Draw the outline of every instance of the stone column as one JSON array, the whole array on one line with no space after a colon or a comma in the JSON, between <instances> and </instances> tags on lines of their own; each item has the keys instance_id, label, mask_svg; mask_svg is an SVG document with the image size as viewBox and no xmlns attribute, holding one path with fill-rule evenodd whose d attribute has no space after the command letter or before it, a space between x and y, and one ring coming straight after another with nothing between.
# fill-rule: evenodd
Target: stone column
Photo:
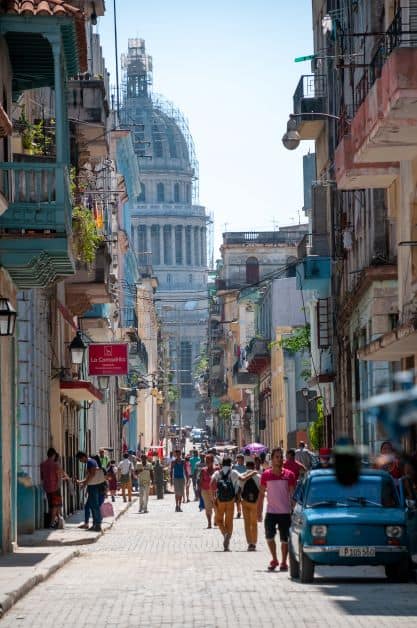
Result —
<instances>
[{"instance_id":1,"label":"stone column","mask_svg":"<svg viewBox=\"0 0 417 628\"><path fill-rule=\"evenodd\" d=\"M195 249L194 253L195 259L195 264L196 266L200 266L200 239L199 230L198 226L193 228L194 234L194 243Z\"/></svg>"},{"instance_id":2,"label":"stone column","mask_svg":"<svg viewBox=\"0 0 417 628\"><path fill-rule=\"evenodd\" d=\"M170 226L171 233L172 253L172 264L175 265L176 263L176 246L175 229L175 225L173 224L171 225Z\"/></svg>"},{"instance_id":3,"label":"stone column","mask_svg":"<svg viewBox=\"0 0 417 628\"><path fill-rule=\"evenodd\" d=\"M182 260L182 264L185 266L187 264L186 257L186 229L183 225L182 227L181 236L182 247L183 255Z\"/></svg>"},{"instance_id":4,"label":"stone column","mask_svg":"<svg viewBox=\"0 0 417 628\"><path fill-rule=\"evenodd\" d=\"M147 253L151 252L151 227L148 225L146 225L145 230L146 228L145 234L146 232L146 248L145 252Z\"/></svg>"},{"instance_id":5,"label":"stone column","mask_svg":"<svg viewBox=\"0 0 417 628\"><path fill-rule=\"evenodd\" d=\"M165 261L164 260L164 249L163 230L163 225L160 224L159 227L159 235L160 255L160 264L163 265L164 265Z\"/></svg>"},{"instance_id":6,"label":"stone column","mask_svg":"<svg viewBox=\"0 0 417 628\"><path fill-rule=\"evenodd\" d=\"M201 264L204 268L207 264L207 256L206 235L206 227L202 227L200 231L201 237Z\"/></svg>"}]
</instances>

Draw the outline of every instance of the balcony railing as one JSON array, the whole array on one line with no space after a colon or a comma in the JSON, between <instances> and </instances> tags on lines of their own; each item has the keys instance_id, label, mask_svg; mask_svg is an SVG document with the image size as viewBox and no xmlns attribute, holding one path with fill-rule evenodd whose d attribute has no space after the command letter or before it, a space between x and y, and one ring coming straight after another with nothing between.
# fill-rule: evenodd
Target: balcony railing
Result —
<instances>
[{"instance_id":1,"label":"balcony railing","mask_svg":"<svg viewBox=\"0 0 417 628\"><path fill-rule=\"evenodd\" d=\"M325 99L327 95L327 77L324 75L317 75L302 75L293 96L294 109L294 113L321 113L325 112L324 108L325 104Z\"/></svg>"},{"instance_id":2,"label":"balcony railing","mask_svg":"<svg viewBox=\"0 0 417 628\"><path fill-rule=\"evenodd\" d=\"M299 242L304 235L299 231L293 230L295 231L283 231L261 232L254 231L246 232L228 232L223 234L223 244L245 244L249 243L270 244L295 244Z\"/></svg>"},{"instance_id":3,"label":"balcony railing","mask_svg":"<svg viewBox=\"0 0 417 628\"><path fill-rule=\"evenodd\" d=\"M364 72L355 89L355 107L357 109L362 104L371 88L377 79L380 78L383 66L393 50L399 47L417 47L417 30L414 29L417 22L417 11L410 6L408 9L399 8L391 24L386 32L379 40L376 51L370 62L369 66Z\"/></svg>"},{"instance_id":4,"label":"balcony railing","mask_svg":"<svg viewBox=\"0 0 417 628\"><path fill-rule=\"evenodd\" d=\"M9 204L8 211L0 218L0 229L4 231L27 231L56 233L57 232L71 232L71 217L72 211L69 192L69 180L67 167L44 161L42 157L38 157L39 161L21 162L0 162L0 171L3 193Z\"/></svg>"}]
</instances>

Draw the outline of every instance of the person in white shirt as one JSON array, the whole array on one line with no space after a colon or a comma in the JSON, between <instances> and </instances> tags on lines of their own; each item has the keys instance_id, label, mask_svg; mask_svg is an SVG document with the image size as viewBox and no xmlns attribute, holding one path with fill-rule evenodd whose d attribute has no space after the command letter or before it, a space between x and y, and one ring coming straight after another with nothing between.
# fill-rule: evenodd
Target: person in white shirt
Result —
<instances>
[{"instance_id":1,"label":"person in white shirt","mask_svg":"<svg viewBox=\"0 0 417 628\"><path fill-rule=\"evenodd\" d=\"M137 463L136 467L136 471L138 476L138 481L140 498L139 513L148 513L148 502L151 483L153 483L154 479L153 474L153 467L151 462L150 462L145 454L141 454L141 461Z\"/></svg>"},{"instance_id":2,"label":"person in white shirt","mask_svg":"<svg viewBox=\"0 0 417 628\"><path fill-rule=\"evenodd\" d=\"M118 468L120 475L120 481L122 493L123 501L126 502L126 491L127 489L128 499L130 503L132 500L132 484L131 477L132 467L132 463L129 459L129 455L127 452L123 455L123 459L118 463Z\"/></svg>"}]
</instances>

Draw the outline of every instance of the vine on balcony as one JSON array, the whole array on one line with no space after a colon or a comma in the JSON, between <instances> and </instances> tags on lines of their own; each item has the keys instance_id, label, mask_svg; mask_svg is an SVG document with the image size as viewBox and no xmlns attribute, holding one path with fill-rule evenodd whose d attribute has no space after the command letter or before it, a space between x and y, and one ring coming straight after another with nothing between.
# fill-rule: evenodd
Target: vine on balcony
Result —
<instances>
[{"instance_id":1,"label":"vine on balcony","mask_svg":"<svg viewBox=\"0 0 417 628\"><path fill-rule=\"evenodd\" d=\"M324 406L323 399L319 398L317 401L317 419L310 425L309 432L309 436L311 445L313 449L317 450L324 446Z\"/></svg>"},{"instance_id":2,"label":"vine on balcony","mask_svg":"<svg viewBox=\"0 0 417 628\"><path fill-rule=\"evenodd\" d=\"M289 353L294 354L301 351L306 350L310 351L310 344L311 340L310 335L310 325L306 325L303 327L297 328L292 334L278 341L278 345Z\"/></svg>"},{"instance_id":3,"label":"vine on balcony","mask_svg":"<svg viewBox=\"0 0 417 628\"><path fill-rule=\"evenodd\" d=\"M88 264L92 264L95 259L97 249L103 241L103 236L98 233L98 229L91 210L83 206L73 206L72 223L74 247L74 254L79 261Z\"/></svg>"}]
</instances>

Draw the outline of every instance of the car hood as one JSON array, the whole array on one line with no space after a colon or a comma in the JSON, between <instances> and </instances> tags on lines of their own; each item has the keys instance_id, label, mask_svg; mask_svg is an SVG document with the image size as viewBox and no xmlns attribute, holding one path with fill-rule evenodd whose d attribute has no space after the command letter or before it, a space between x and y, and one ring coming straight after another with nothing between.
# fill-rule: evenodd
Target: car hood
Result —
<instances>
[{"instance_id":1,"label":"car hood","mask_svg":"<svg viewBox=\"0 0 417 628\"><path fill-rule=\"evenodd\" d=\"M312 525L316 524L341 525L352 524L375 525L405 525L405 511L400 508L382 508L367 506L350 506L348 507L336 507L333 509L326 508L308 509L304 509L304 515L308 524Z\"/></svg>"}]
</instances>

